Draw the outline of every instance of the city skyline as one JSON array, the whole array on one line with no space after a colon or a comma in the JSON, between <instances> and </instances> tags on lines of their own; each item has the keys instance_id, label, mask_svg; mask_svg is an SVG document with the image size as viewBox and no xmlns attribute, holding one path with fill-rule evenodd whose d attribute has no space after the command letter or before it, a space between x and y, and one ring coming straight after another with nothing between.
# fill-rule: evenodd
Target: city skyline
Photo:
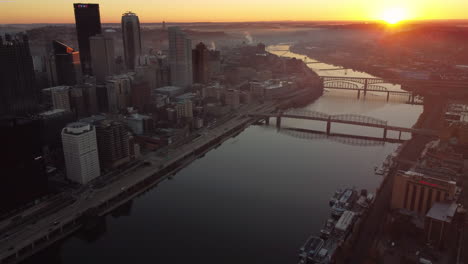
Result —
<instances>
[{"instance_id":1,"label":"city skyline","mask_svg":"<svg viewBox=\"0 0 468 264\"><path fill-rule=\"evenodd\" d=\"M399 20L468 19L468 15L464 12L468 7L468 2L460 0L451 0L450 4L446 2L417 0L409 2L405 1L374 1L370 3L364 0L347 1L343 0L335 0L326 2L320 1L291 0L286 6L283 2L261 0L253 2L242 0L235 3L225 0L221 3L213 0L205 0L194 3L187 0L181 0L165 3L159 0L149 2L141 0L133 1L131 5L121 0L114 1L102 0L88 2L100 4L103 23L119 23L122 14L130 10L138 14L142 23L158 22L163 20L173 22L230 22L263 21L307 21L354 20L358 21L377 20L394 21L389 16L397 16ZM0 24L59 23L74 23L72 5L75 1L44 0L40 2L14 1L1 1ZM14 13L7 10L15 10Z\"/></svg>"}]
</instances>

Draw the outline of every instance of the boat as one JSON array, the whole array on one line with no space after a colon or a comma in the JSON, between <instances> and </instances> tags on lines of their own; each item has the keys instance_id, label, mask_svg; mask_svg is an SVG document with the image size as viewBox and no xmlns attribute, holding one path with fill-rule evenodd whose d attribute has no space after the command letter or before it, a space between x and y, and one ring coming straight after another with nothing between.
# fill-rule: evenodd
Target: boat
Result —
<instances>
[{"instance_id":1,"label":"boat","mask_svg":"<svg viewBox=\"0 0 468 264\"><path fill-rule=\"evenodd\" d=\"M341 196L343 192L341 189L337 189L339 190L336 190L333 196L330 200L329 203L330 207L332 207L338 200Z\"/></svg>"},{"instance_id":2,"label":"boat","mask_svg":"<svg viewBox=\"0 0 468 264\"><path fill-rule=\"evenodd\" d=\"M324 244L324 240L319 237L315 236L310 236L307 240L305 244L300 248L299 257L300 258L299 263L301 264L312 263L313 259L317 254L320 250Z\"/></svg>"},{"instance_id":3,"label":"boat","mask_svg":"<svg viewBox=\"0 0 468 264\"><path fill-rule=\"evenodd\" d=\"M336 222L336 220L332 218L329 218L322 229L320 231L320 237L324 239L327 239L331 234L335 226Z\"/></svg>"},{"instance_id":4,"label":"boat","mask_svg":"<svg viewBox=\"0 0 468 264\"><path fill-rule=\"evenodd\" d=\"M349 188L342 192L341 196L339 198L334 204L331 209L331 215L334 217L339 218L345 211L349 210L353 207L358 195L357 196L357 191L354 189Z\"/></svg>"}]
</instances>

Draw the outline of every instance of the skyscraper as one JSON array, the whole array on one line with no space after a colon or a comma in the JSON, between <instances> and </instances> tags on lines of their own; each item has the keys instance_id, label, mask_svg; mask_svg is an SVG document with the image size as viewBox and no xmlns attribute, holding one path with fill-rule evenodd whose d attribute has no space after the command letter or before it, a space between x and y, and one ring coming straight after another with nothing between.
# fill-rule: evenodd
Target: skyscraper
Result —
<instances>
[{"instance_id":1,"label":"skyscraper","mask_svg":"<svg viewBox=\"0 0 468 264\"><path fill-rule=\"evenodd\" d=\"M73 181L81 184L85 184L94 179L100 176L100 168L96 135L96 130L94 126L87 123L78 122L67 125L62 131L62 141L66 167L67 174L67 178Z\"/></svg>"},{"instance_id":2,"label":"skyscraper","mask_svg":"<svg viewBox=\"0 0 468 264\"><path fill-rule=\"evenodd\" d=\"M191 86L193 78L192 73L192 57L191 40L187 38L186 34L181 31L179 27L168 27L169 37L169 57L171 72L171 81L173 85L182 87Z\"/></svg>"},{"instance_id":3,"label":"skyscraper","mask_svg":"<svg viewBox=\"0 0 468 264\"><path fill-rule=\"evenodd\" d=\"M82 72L80 58L80 53L67 45L58 41L54 40L53 43L53 53L55 64L55 68L57 85L73 85L77 84L80 80L82 76Z\"/></svg>"},{"instance_id":4,"label":"skyscraper","mask_svg":"<svg viewBox=\"0 0 468 264\"><path fill-rule=\"evenodd\" d=\"M141 54L141 47L140 24L139 19L136 14L131 12L126 12L128 13L123 14L121 23L122 29L122 33L124 49L125 61L126 68L129 70L134 70L139 58Z\"/></svg>"},{"instance_id":5,"label":"skyscraper","mask_svg":"<svg viewBox=\"0 0 468 264\"><path fill-rule=\"evenodd\" d=\"M198 83L207 83L209 79L209 67L208 69L209 63L209 52L204 43L200 42L192 52L193 66L193 82Z\"/></svg>"},{"instance_id":6,"label":"skyscraper","mask_svg":"<svg viewBox=\"0 0 468 264\"><path fill-rule=\"evenodd\" d=\"M97 35L89 38L90 44L91 59L91 63L93 71L93 75L95 76L98 83L104 83L107 76L113 75L115 72L115 63L114 46L114 42L112 38L101 35Z\"/></svg>"},{"instance_id":7,"label":"skyscraper","mask_svg":"<svg viewBox=\"0 0 468 264\"><path fill-rule=\"evenodd\" d=\"M39 94L35 86L35 79L33 62L29 46L29 42L27 36L22 34L11 36L7 34L4 40L0 35L0 116L7 115L22 115L34 112L37 105Z\"/></svg>"},{"instance_id":8,"label":"skyscraper","mask_svg":"<svg viewBox=\"0 0 468 264\"><path fill-rule=\"evenodd\" d=\"M91 58L90 43L89 38L93 36L101 33L101 24L100 19L99 4L91 4L75 3L74 8L76 27L81 62L83 73L88 75L92 75Z\"/></svg>"},{"instance_id":9,"label":"skyscraper","mask_svg":"<svg viewBox=\"0 0 468 264\"><path fill-rule=\"evenodd\" d=\"M107 94L108 104L108 111L111 112L116 113L120 110L122 110L131 105L131 97L132 85L134 77L130 74L126 74L122 75L115 75L107 78L106 83Z\"/></svg>"}]
</instances>

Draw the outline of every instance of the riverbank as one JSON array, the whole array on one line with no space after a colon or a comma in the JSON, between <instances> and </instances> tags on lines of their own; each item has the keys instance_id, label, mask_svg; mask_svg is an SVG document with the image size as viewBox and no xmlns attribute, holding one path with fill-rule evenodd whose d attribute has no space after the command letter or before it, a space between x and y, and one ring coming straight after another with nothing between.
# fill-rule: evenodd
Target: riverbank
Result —
<instances>
[{"instance_id":1,"label":"riverbank","mask_svg":"<svg viewBox=\"0 0 468 264\"><path fill-rule=\"evenodd\" d=\"M417 135L403 145L395 160L399 164L392 169L382 183L371 211L363 221L361 229L354 245L350 251L353 254L349 254L346 263L359 264L369 261L376 261L376 246L377 242L381 237L383 233L383 227L388 215L390 212L390 203L394 179L395 175L401 170L408 170L412 165L408 163L416 163L427 144L435 138ZM415 128L439 130L443 127L443 119L440 117L443 116L444 104L434 98L430 98L429 100L425 101L424 110L414 127ZM436 100L438 103L433 104Z\"/></svg>"}]
</instances>

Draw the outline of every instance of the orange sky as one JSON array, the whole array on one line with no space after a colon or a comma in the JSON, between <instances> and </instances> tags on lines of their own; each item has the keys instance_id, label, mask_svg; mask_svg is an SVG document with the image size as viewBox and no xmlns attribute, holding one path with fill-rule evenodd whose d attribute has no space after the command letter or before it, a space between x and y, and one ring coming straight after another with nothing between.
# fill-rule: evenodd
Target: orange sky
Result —
<instances>
[{"instance_id":1,"label":"orange sky","mask_svg":"<svg viewBox=\"0 0 468 264\"><path fill-rule=\"evenodd\" d=\"M405 10L406 19L468 19L468 0L377 0L255 0L120 0L99 0L92 2L100 4L102 22L119 22L122 13L129 10L138 14L142 22L159 22L163 20L170 22L223 21L256 21L289 20L375 20L384 18L385 10L394 9ZM15 23L74 23L73 8L74 0L0 0L0 24Z\"/></svg>"}]
</instances>

